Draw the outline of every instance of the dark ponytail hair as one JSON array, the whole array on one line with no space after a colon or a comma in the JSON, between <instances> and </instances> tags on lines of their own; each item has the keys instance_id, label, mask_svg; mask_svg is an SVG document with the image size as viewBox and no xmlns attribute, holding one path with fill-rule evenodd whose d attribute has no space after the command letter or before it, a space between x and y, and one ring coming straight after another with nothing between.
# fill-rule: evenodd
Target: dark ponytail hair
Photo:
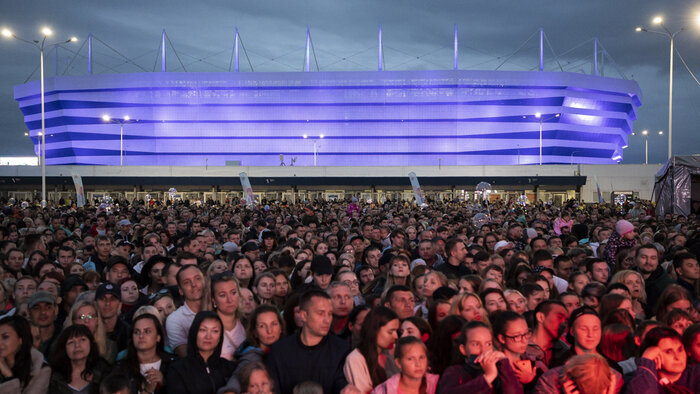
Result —
<instances>
[{"instance_id":1,"label":"dark ponytail hair","mask_svg":"<svg viewBox=\"0 0 700 394\"><path fill-rule=\"evenodd\" d=\"M377 336L381 328L390 322L399 319L397 314L392 310L383 306L378 306L371 310L367 315L362 325L358 347L358 351L364 356L372 380L373 386L377 386L387 379L387 375L384 366L378 364L378 359L379 355L377 349Z\"/></svg>"}]
</instances>

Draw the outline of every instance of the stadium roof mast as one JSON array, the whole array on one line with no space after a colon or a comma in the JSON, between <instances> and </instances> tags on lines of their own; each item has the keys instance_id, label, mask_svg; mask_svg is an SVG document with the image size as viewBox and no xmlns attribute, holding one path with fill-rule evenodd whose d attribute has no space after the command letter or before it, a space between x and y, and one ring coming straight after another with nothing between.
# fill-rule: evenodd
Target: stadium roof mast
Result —
<instances>
[{"instance_id":1,"label":"stadium roof mast","mask_svg":"<svg viewBox=\"0 0 700 394\"><path fill-rule=\"evenodd\" d=\"M458 28L456 22L454 25L454 70L458 70Z\"/></svg>"},{"instance_id":2,"label":"stadium roof mast","mask_svg":"<svg viewBox=\"0 0 700 394\"><path fill-rule=\"evenodd\" d=\"M239 72L239 34L238 29L236 26L235 28L234 50L235 64L235 72ZM229 67L229 72L230 70L230 65Z\"/></svg>"},{"instance_id":3,"label":"stadium roof mast","mask_svg":"<svg viewBox=\"0 0 700 394\"><path fill-rule=\"evenodd\" d=\"M382 35L382 31L381 24L379 25L378 38L378 71L382 71L383 69L383 52Z\"/></svg>"}]
</instances>

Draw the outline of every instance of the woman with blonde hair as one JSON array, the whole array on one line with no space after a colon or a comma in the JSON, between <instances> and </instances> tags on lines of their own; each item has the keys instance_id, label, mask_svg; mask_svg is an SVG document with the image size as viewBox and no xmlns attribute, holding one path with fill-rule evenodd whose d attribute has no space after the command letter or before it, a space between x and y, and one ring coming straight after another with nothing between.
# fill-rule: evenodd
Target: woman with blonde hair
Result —
<instances>
[{"instance_id":1,"label":"woman with blonde hair","mask_svg":"<svg viewBox=\"0 0 700 394\"><path fill-rule=\"evenodd\" d=\"M488 316L486 311L479 296L472 293L462 293L454 297L450 308L449 315L457 315L463 317L467 322L472 321L481 321L489 325Z\"/></svg>"},{"instance_id":2,"label":"woman with blonde hair","mask_svg":"<svg viewBox=\"0 0 700 394\"><path fill-rule=\"evenodd\" d=\"M203 310L215 311L223 325L223 339L221 351L221 357L228 360L232 360L233 354L241 343L246 339L245 328L241 320L241 288L234 274L230 271L226 271L221 273L215 274L207 280L208 284L205 288L203 298Z\"/></svg>"},{"instance_id":3,"label":"woman with blonde hair","mask_svg":"<svg viewBox=\"0 0 700 394\"><path fill-rule=\"evenodd\" d=\"M643 319L645 315L644 310L646 303L647 296L645 290L645 282L643 277L639 272L631 270L621 270L614 274L610 281L610 284L617 283L624 284L629 290L632 300L632 305L636 316Z\"/></svg>"},{"instance_id":4,"label":"woman with blonde hair","mask_svg":"<svg viewBox=\"0 0 700 394\"><path fill-rule=\"evenodd\" d=\"M111 364L116 360L117 352L117 347L116 343L107 337L106 329L102 320L99 315L99 311L96 305L93 301L85 300L77 300L73 305L65 321L65 328L78 324L87 326L94 338L99 351L99 355Z\"/></svg>"}]
</instances>

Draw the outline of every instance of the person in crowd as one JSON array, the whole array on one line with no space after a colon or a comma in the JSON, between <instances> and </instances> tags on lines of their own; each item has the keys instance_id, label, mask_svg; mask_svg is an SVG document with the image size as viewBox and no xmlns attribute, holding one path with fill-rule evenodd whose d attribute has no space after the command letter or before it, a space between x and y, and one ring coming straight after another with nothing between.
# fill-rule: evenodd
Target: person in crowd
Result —
<instances>
[{"instance_id":1,"label":"person in crowd","mask_svg":"<svg viewBox=\"0 0 700 394\"><path fill-rule=\"evenodd\" d=\"M58 306L56 302L56 297L51 293L43 291L37 291L28 299L27 308L31 323L39 328L39 342L38 350L46 357L49 353L54 342L60 333L60 327L57 327L56 322L58 314Z\"/></svg>"},{"instance_id":2,"label":"person in crowd","mask_svg":"<svg viewBox=\"0 0 700 394\"><path fill-rule=\"evenodd\" d=\"M247 364L236 373L237 380L241 382L241 393L258 394L266 394L275 392L275 387L272 379L264 364L260 362L252 362ZM294 393L297 392L296 387L295 386Z\"/></svg>"},{"instance_id":3,"label":"person in crowd","mask_svg":"<svg viewBox=\"0 0 700 394\"><path fill-rule=\"evenodd\" d=\"M400 337L411 336L415 337L426 343L431 338L432 334L432 329L430 325L423 319L415 316L411 316L401 322L400 330L401 330Z\"/></svg>"},{"instance_id":4,"label":"person in crowd","mask_svg":"<svg viewBox=\"0 0 700 394\"><path fill-rule=\"evenodd\" d=\"M239 283L240 287L250 289L253 283L254 269L251 260L245 256L241 256L234 261L231 269Z\"/></svg>"},{"instance_id":5,"label":"person in crowd","mask_svg":"<svg viewBox=\"0 0 700 394\"><path fill-rule=\"evenodd\" d=\"M55 393L68 394L97 392L101 381L109 372L110 368L109 364L99 356L99 351L88 326L75 324L64 329L57 339L50 360L52 372L49 387L49 393Z\"/></svg>"},{"instance_id":6,"label":"person in crowd","mask_svg":"<svg viewBox=\"0 0 700 394\"><path fill-rule=\"evenodd\" d=\"M363 322L358 346L346 358L343 370L347 381L361 392L366 393L399 371L397 367L391 353L398 338L398 330L400 326L398 315L388 308L381 306L372 309L367 315Z\"/></svg>"},{"instance_id":7,"label":"person in crowd","mask_svg":"<svg viewBox=\"0 0 700 394\"><path fill-rule=\"evenodd\" d=\"M409 336L400 338L397 342L394 352L395 362L401 372L392 376L382 383L374 388L372 394L404 393L409 394L435 394L437 391L437 387L439 376L428 372L428 364L427 349L423 341L416 337Z\"/></svg>"},{"instance_id":8,"label":"person in crowd","mask_svg":"<svg viewBox=\"0 0 700 394\"><path fill-rule=\"evenodd\" d=\"M539 377L548 370L547 366L540 361L535 360L533 356L526 353L528 342L531 336L531 332L524 317L516 312L510 311L500 311L495 314L493 321L493 333L498 345L510 362L511 366L519 381L528 392L533 389Z\"/></svg>"},{"instance_id":9,"label":"person in crowd","mask_svg":"<svg viewBox=\"0 0 700 394\"><path fill-rule=\"evenodd\" d=\"M594 353L588 353L575 356L569 359L564 366L550 371L540 378L534 390L535 393L557 393L561 392L568 393L613 394L619 392L617 377L612 371L603 357Z\"/></svg>"},{"instance_id":10,"label":"person in crowd","mask_svg":"<svg viewBox=\"0 0 700 394\"><path fill-rule=\"evenodd\" d=\"M273 345L265 363L273 379L275 390L279 393L288 393L299 383L311 380L318 382L323 388L324 393L340 393L347 385L347 381L343 372L345 358L350 351L349 345L341 339L329 334L332 320L332 307L330 297L323 291L316 289L311 289L304 293L299 300L299 313L302 324L301 329L294 334L282 339ZM288 357L292 353L296 357Z\"/></svg>"},{"instance_id":11,"label":"person in crowd","mask_svg":"<svg viewBox=\"0 0 700 394\"><path fill-rule=\"evenodd\" d=\"M204 277L200 268L195 265L185 265L177 272L177 281L181 294L184 299L184 304L171 314L166 321L166 329L168 338L168 342L178 356L183 357L187 354L188 346L189 330L196 314L202 309L202 305L204 282Z\"/></svg>"},{"instance_id":12,"label":"person in crowd","mask_svg":"<svg viewBox=\"0 0 700 394\"><path fill-rule=\"evenodd\" d=\"M173 362L168 369L166 374L167 392L174 394L185 394L212 393L224 386L234 370L234 364L220 356L224 337L224 327L217 313L210 311L200 311L195 316L189 329L186 345L187 349L186 356Z\"/></svg>"},{"instance_id":13,"label":"person in crowd","mask_svg":"<svg viewBox=\"0 0 700 394\"><path fill-rule=\"evenodd\" d=\"M121 307L121 292L117 286L109 282L100 285L95 292L95 301L98 311L98 315L104 327L108 339L112 340L116 345L118 351L125 349L127 345L129 328L128 324L122 319L120 319Z\"/></svg>"},{"instance_id":14,"label":"person in crowd","mask_svg":"<svg viewBox=\"0 0 700 394\"><path fill-rule=\"evenodd\" d=\"M331 296L333 319L331 329L333 333L341 337L345 337L348 333L345 329L347 326L348 318L354 306L351 287L343 282L332 282L325 291Z\"/></svg>"},{"instance_id":15,"label":"person in crowd","mask_svg":"<svg viewBox=\"0 0 700 394\"><path fill-rule=\"evenodd\" d=\"M519 382L506 355L494 349L493 344L493 336L489 327L483 322L473 321L464 325L457 340L458 348L465 361L461 364L448 367L441 375L438 386L438 393L507 393L512 394L523 393L523 387Z\"/></svg>"},{"instance_id":16,"label":"person in crowd","mask_svg":"<svg viewBox=\"0 0 700 394\"><path fill-rule=\"evenodd\" d=\"M81 300L74 303L69 313L68 319L66 321L66 326L77 324L81 324L87 326L93 336L98 347L100 356L109 363L113 364L116 359L117 353L117 346L115 342L107 337L107 335L103 320L100 318L99 311L95 303L88 300Z\"/></svg>"},{"instance_id":17,"label":"person in crowd","mask_svg":"<svg viewBox=\"0 0 700 394\"><path fill-rule=\"evenodd\" d=\"M659 298L666 287L667 287L675 282L666 272L660 264L659 259L659 253L656 247L652 244L646 244L641 246L637 250L635 260L637 270L642 274L645 285L645 290L647 297L647 303L645 311L647 316L653 316L655 307Z\"/></svg>"},{"instance_id":18,"label":"person in crowd","mask_svg":"<svg viewBox=\"0 0 700 394\"><path fill-rule=\"evenodd\" d=\"M251 315L246 332L246 339L235 352L233 359L236 364L236 369L224 388L221 391L241 392L241 383L238 377L240 371L249 363L263 363L269 352L271 346L279 340L284 332L284 322L278 310L270 305L259 305Z\"/></svg>"},{"instance_id":19,"label":"person in crowd","mask_svg":"<svg viewBox=\"0 0 700 394\"><path fill-rule=\"evenodd\" d=\"M688 358L688 364L691 365L700 364L700 324L696 323L686 329L682 336L682 340L685 347Z\"/></svg>"},{"instance_id":20,"label":"person in crowd","mask_svg":"<svg viewBox=\"0 0 700 394\"><path fill-rule=\"evenodd\" d=\"M169 367L175 359L175 356L165 352L164 345L165 333L162 325L157 317L149 313L145 313L134 318L132 325L126 356L119 364L120 369L129 382L129 387L132 393L167 393L165 377Z\"/></svg>"},{"instance_id":21,"label":"person in crowd","mask_svg":"<svg viewBox=\"0 0 700 394\"><path fill-rule=\"evenodd\" d=\"M700 281L700 265L698 264L697 257L691 253L686 252L676 254L673 258L673 268L676 275L676 283L685 288L691 295L692 299L697 299L699 295L698 292L698 285Z\"/></svg>"},{"instance_id":22,"label":"person in crowd","mask_svg":"<svg viewBox=\"0 0 700 394\"><path fill-rule=\"evenodd\" d=\"M237 348L242 344L246 337L244 324L241 320L240 303L240 291L237 280L231 271L225 271L213 275L209 282L209 286L204 296L205 309L215 311L221 320L224 326L223 341L221 352L221 357L231 361L233 360L233 355Z\"/></svg>"},{"instance_id":23,"label":"person in crowd","mask_svg":"<svg viewBox=\"0 0 700 394\"><path fill-rule=\"evenodd\" d=\"M32 335L29 322L23 317L16 315L0 318L0 373L2 377L0 384L0 393L44 394L48 393L48 388L51 377L51 369L44 361L43 355L33 347Z\"/></svg>"},{"instance_id":24,"label":"person in crowd","mask_svg":"<svg viewBox=\"0 0 700 394\"><path fill-rule=\"evenodd\" d=\"M534 311L534 330L527 347L526 352L537 360L541 362L549 368L555 366L555 360L560 360L569 349L568 345L560 339L564 327L569 315L568 311L565 306L560 301L550 300L541 302Z\"/></svg>"},{"instance_id":25,"label":"person in crowd","mask_svg":"<svg viewBox=\"0 0 700 394\"><path fill-rule=\"evenodd\" d=\"M676 393L687 392L695 393L700 391L700 365L687 365L687 355L680 336L675 330L665 327L655 327L648 332L640 348L641 357L638 363L638 367L633 378L629 383L627 389L631 393L640 392L656 394L657 393L672 392Z\"/></svg>"}]
</instances>

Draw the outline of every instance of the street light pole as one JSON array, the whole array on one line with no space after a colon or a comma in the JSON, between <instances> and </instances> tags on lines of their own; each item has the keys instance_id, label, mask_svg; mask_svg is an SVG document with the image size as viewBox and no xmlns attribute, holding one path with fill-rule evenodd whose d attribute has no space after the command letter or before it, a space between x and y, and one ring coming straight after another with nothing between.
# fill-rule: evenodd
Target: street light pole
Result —
<instances>
[{"instance_id":1,"label":"street light pole","mask_svg":"<svg viewBox=\"0 0 700 394\"><path fill-rule=\"evenodd\" d=\"M543 122L546 121L556 118L558 118L561 116L558 113L553 116L547 118L543 118L541 113L537 112L534 116L539 119L539 163L540 167L542 164L542 160L543 140Z\"/></svg>"},{"instance_id":2,"label":"street light pole","mask_svg":"<svg viewBox=\"0 0 700 394\"><path fill-rule=\"evenodd\" d=\"M687 29L684 27L674 33L669 30L664 24L662 16L657 16L652 19L653 24L661 26L664 31L655 31L640 27L635 28L637 32L644 32L664 35L668 37L670 41L669 72L669 88L668 111L668 159L671 159L672 155L672 120L673 108L672 104L673 96L673 84L674 50L674 45L675 37L680 33Z\"/></svg>"},{"instance_id":3,"label":"street light pole","mask_svg":"<svg viewBox=\"0 0 700 394\"><path fill-rule=\"evenodd\" d=\"M313 143L313 167L317 166L317 147L318 139L323 139L325 135L321 134L317 137L311 137L306 134L303 134L303 138L306 139L311 139Z\"/></svg>"},{"instance_id":4,"label":"street light pole","mask_svg":"<svg viewBox=\"0 0 700 394\"><path fill-rule=\"evenodd\" d=\"M39 49L40 53L40 91L41 113L41 131L40 158L42 185L42 196L41 205L43 209L47 206L46 191L46 187L45 134L45 90L44 67L44 48L47 37L51 36L53 32L48 27L44 27L41 31L43 37L41 41L37 40L27 40L16 35L7 28L3 28L1 33L4 37L13 38L32 45ZM72 37L65 41L55 43L48 45L57 47L61 44L78 41L76 37Z\"/></svg>"},{"instance_id":5,"label":"street light pole","mask_svg":"<svg viewBox=\"0 0 700 394\"><path fill-rule=\"evenodd\" d=\"M110 123L116 123L120 125L120 166L123 166L123 138L124 124L138 122L138 120L133 120L127 115L120 119L116 118L112 118L106 114L102 116L102 121Z\"/></svg>"}]
</instances>

